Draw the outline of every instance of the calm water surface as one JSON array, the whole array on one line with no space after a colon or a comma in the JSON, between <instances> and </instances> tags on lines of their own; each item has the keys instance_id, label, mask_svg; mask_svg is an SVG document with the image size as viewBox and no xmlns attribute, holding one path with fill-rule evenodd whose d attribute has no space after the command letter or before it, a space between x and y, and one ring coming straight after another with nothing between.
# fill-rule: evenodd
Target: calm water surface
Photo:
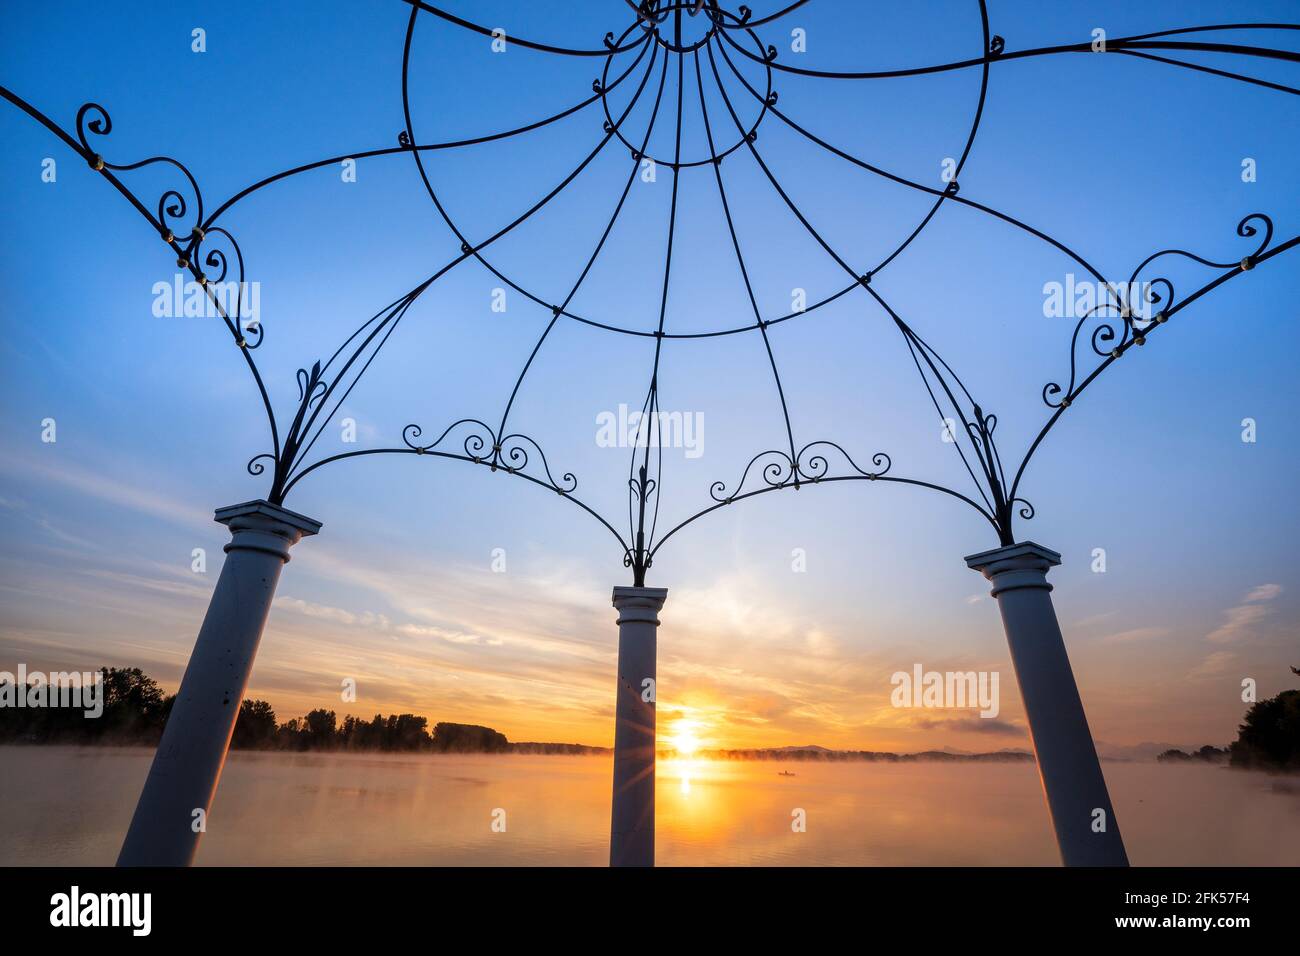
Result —
<instances>
[{"instance_id":1,"label":"calm water surface","mask_svg":"<svg viewBox=\"0 0 1300 956\"><path fill-rule=\"evenodd\" d=\"M330 755L237 753L229 761L197 860L198 864L606 865L612 761L599 757ZM659 770L657 855L663 865L1056 865L1058 860L1033 765L989 765L663 761ZM1300 783L1211 767L1108 763L1104 767L1132 861L1138 865L1300 865ZM0 747L0 865L112 865L153 754L147 749ZM807 832L791 832L795 809L806 811ZM493 813L504 809L506 832L492 832Z\"/></svg>"}]
</instances>

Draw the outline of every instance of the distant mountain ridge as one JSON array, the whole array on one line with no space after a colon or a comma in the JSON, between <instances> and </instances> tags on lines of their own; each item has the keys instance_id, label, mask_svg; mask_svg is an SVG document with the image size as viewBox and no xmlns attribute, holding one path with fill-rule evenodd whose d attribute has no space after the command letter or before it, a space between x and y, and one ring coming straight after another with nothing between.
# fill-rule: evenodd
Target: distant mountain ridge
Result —
<instances>
[{"instance_id":1,"label":"distant mountain ridge","mask_svg":"<svg viewBox=\"0 0 1300 956\"><path fill-rule=\"evenodd\" d=\"M1020 750L1005 750L981 753L958 753L942 750L935 750L901 754L887 751L835 750L813 745L804 746L754 749L719 749L698 751L697 756L710 759L731 760L762 760L816 762L878 762L891 763L927 761L957 763L1018 763L1035 761L1032 753ZM676 754L673 750L659 752L670 757Z\"/></svg>"}]
</instances>

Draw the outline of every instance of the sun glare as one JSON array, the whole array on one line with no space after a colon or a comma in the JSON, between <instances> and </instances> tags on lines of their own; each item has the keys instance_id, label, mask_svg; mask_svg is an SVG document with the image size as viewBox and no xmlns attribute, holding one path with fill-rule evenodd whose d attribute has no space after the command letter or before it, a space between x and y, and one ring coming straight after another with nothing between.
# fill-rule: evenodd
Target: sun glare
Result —
<instances>
[{"instance_id":1,"label":"sun glare","mask_svg":"<svg viewBox=\"0 0 1300 956\"><path fill-rule=\"evenodd\" d=\"M697 735L695 722L687 720L679 720L674 726L674 734L671 740L674 751L683 756L692 756L700 749L700 741Z\"/></svg>"}]
</instances>

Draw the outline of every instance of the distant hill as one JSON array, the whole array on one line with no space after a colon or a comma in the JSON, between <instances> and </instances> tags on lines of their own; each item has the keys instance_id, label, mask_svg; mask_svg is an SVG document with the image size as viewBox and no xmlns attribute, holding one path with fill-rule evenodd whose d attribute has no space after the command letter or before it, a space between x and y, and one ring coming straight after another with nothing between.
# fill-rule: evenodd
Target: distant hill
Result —
<instances>
[{"instance_id":1,"label":"distant hill","mask_svg":"<svg viewBox=\"0 0 1300 956\"><path fill-rule=\"evenodd\" d=\"M833 750L817 746L793 747L699 751L698 756L710 759L729 760L763 760L817 762L846 762L850 761L894 763L928 761L958 763L974 762L983 763L1011 763L1034 762L1032 753L1019 750L1006 750L984 753L955 753L948 751L931 751L901 754L890 752L850 750ZM661 755L674 756L673 751L661 751Z\"/></svg>"},{"instance_id":2,"label":"distant hill","mask_svg":"<svg viewBox=\"0 0 1300 956\"><path fill-rule=\"evenodd\" d=\"M1155 742L1149 741L1131 745L1118 745L1098 740L1095 745L1101 759L1122 762L1144 762L1156 760L1160 754L1176 749L1180 749L1184 746L1169 742Z\"/></svg>"}]
</instances>

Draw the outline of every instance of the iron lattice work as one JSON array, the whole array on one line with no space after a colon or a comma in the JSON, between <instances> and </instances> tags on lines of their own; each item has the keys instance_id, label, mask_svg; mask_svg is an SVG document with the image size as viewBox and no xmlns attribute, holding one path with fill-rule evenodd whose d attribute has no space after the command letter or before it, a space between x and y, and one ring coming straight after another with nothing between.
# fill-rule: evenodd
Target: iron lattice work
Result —
<instances>
[{"instance_id":1,"label":"iron lattice work","mask_svg":"<svg viewBox=\"0 0 1300 956\"><path fill-rule=\"evenodd\" d=\"M1015 542L1014 519L1034 517L1020 487L1031 459L1060 418L1105 370L1215 288L1300 244L1300 234L1274 244L1274 223L1265 213L1252 213L1237 224L1236 235L1252 244L1242 256L1222 262L1178 248L1159 250L1139 263L1125 283L1114 283L1058 237L961 192L960 181L980 128L991 71L1007 61L1097 52L1089 41L1013 51L991 29L985 0L977 0L982 34L981 54L967 59L885 71L821 71L784 63L762 32L812 0L799 0L762 16L741 5L731 12L712 0L623 0L629 24L588 48L565 48L510 35L509 43L543 56L585 58L602 65L590 95L555 114L509 130L452 142L423 142L413 126L409 81L413 45L420 22L431 18L488 38L494 31L428 3L402 0L411 7L402 50L401 92L405 124L392 147L346 153L292 167L250 184L208 212L198 182L182 162L162 155L122 164L107 161L97 147L114 129L107 109L91 101L80 108L71 133L15 92L0 86L0 95L52 131L128 200L205 291L254 380L267 419L271 449L252 457L246 468L252 475L270 474L267 499L278 505L305 476L337 461L375 455L405 454L461 461L528 480L575 504L612 533L638 586L666 541L707 514L749 498L789 488L843 481L893 482L939 491L978 511L1006 545ZM633 449L627 480L628 512L625 532L577 496L578 479L571 471L555 472L535 438L510 429L511 412L535 357L560 321L579 322L614 334L654 339L654 358L640 410L657 424L663 340L755 334L762 339L783 417L784 444L754 454L731 483L713 481L707 505L664 532L659 527L662 469L657 439ZM244 322L242 297L230 311L210 289L234 275L243 289L245 258L223 219L243 198L282 181L341 161L409 155L438 216L460 242L459 254L365 320L327 359L297 370L298 395L287 423L277 414L254 355L265 333L259 324ZM1005 469L995 438L997 415L985 411L946 359L904 319L873 282L934 220L946 203L965 206L1022 231L1057 250L1088 273L1109 295L1076 322L1068 346L1068 371L1041 388L1047 418L1013 469ZM552 314L516 380L495 426L480 418L462 418L437 431L408 423L400 445L312 457L315 444L420 297L459 264L473 259L509 287ZM797 440L768 329L855 294L863 295L901 334L935 412L955 425L952 443L971 485L966 489L897 474L887 452L851 453L832 439ZM938 189L884 169L813 133L781 109L777 79L790 74L842 83L913 77L951 71L978 72L978 102L951 180ZM580 112L603 112L603 135L576 168L508 225L485 237L475 237L451 217L425 164L428 154L521 137ZM775 174L757 144L762 123L779 122L837 160L932 199L927 212L888 255L865 265L827 241ZM511 279L490 259L493 244L539 213L605 149L625 149L632 157L628 177L600 239L564 298L556 304ZM827 258L845 274L844 285L796 312L764 316L758 305L723 174L729 164L746 155ZM632 329L570 308L618 220L643 158L672 171L672 185L656 327ZM753 319L703 332L674 332L666 324L681 175L695 169L713 178ZM1180 53L1215 53L1242 63L1270 60L1300 64L1300 52L1221 40L1224 33L1300 31L1300 23L1231 23L1190 26L1107 40L1104 52L1202 73L1295 96L1300 88L1179 58ZM179 182L148 204L127 185L122 175L154 165L172 168ZM1171 258L1192 261L1213 274L1181 299L1169 279L1151 270ZM683 118L696 99L708 149L703 155L683 156ZM653 129L661 121L676 130L673 156L648 154ZM652 107L645 129L633 131L627 119L643 96ZM1145 277L1145 302L1135 304L1122 293ZM675 73L676 103L664 99L667 79ZM726 107L709 115L706 88ZM757 67L763 79L755 84L740 66ZM621 109L612 94L621 90L630 94ZM741 120L745 107L758 110L752 123ZM1159 310L1141 319L1138 304Z\"/></svg>"}]
</instances>

